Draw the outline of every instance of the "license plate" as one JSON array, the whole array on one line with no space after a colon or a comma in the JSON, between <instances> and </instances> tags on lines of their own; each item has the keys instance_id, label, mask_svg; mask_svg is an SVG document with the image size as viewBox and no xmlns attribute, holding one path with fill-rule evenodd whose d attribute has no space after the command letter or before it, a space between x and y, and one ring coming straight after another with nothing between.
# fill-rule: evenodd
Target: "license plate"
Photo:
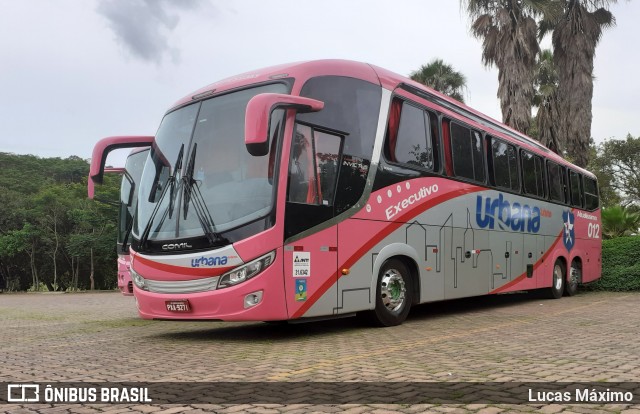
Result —
<instances>
[{"instance_id":1,"label":"license plate","mask_svg":"<svg viewBox=\"0 0 640 414\"><path fill-rule=\"evenodd\" d=\"M165 303L167 311L172 312L182 313L191 311L188 300L174 300L172 301L166 301Z\"/></svg>"}]
</instances>

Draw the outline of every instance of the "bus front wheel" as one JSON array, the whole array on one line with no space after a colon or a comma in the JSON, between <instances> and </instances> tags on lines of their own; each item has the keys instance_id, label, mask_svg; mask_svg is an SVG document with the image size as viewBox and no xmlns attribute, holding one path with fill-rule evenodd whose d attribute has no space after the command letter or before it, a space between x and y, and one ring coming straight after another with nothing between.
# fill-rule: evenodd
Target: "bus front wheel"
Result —
<instances>
[{"instance_id":1,"label":"bus front wheel","mask_svg":"<svg viewBox=\"0 0 640 414\"><path fill-rule=\"evenodd\" d=\"M550 299L558 299L562 297L564 292L564 288L566 273L564 264L561 260L557 260L554 265L553 271L552 286L549 288L547 288L546 297Z\"/></svg>"},{"instance_id":2,"label":"bus front wheel","mask_svg":"<svg viewBox=\"0 0 640 414\"><path fill-rule=\"evenodd\" d=\"M395 259L389 259L382 266L379 273L376 288L376 301L375 308L371 313L372 321L379 326L393 326L400 325L406 318L411 308L413 287L411 274L408 268L401 260Z\"/></svg>"}]
</instances>

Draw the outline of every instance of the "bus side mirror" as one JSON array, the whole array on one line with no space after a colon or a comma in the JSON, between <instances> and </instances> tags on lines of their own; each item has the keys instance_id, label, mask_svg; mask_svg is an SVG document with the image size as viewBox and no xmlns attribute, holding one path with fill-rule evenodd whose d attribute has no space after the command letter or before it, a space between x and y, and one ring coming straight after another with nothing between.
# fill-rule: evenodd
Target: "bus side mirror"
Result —
<instances>
[{"instance_id":1,"label":"bus side mirror","mask_svg":"<svg viewBox=\"0 0 640 414\"><path fill-rule=\"evenodd\" d=\"M88 183L88 197L93 200L95 191L94 184L102 184L103 180L103 175L105 171L105 165L108 153L116 149L123 148L148 147L152 145L155 136L114 136L101 139L94 147L92 155Z\"/></svg>"},{"instance_id":2,"label":"bus side mirror","mask_svg":"<svg viewBox=\"0 0 640 414\"><path fill-rule=\"evenodd\" d=\"M301 113L312 112L316 112L322 110L324 106L324 102L304 97L282 94L270 93L263 93L255 96L248 102L245 117L245 144L249 153L254 156L262 156L267 154L269 149L268 144L269 123L272 111L277 108L294 109Z\"/></svg>"}]
</instances>

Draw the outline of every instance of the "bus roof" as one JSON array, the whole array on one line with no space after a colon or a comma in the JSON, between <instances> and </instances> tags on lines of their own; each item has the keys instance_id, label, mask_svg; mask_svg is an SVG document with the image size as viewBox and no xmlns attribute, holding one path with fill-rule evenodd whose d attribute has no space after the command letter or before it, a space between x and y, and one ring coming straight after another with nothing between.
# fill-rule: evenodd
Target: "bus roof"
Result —
<instances>
[{"instance_id":1,"label":"bus roof","mask_svg":"<svg viewBox=\"0 0 640 414\"><path fill-rule=\"evenodd\" d=\"M299 94L301 88L307 79L318 76L343 76L361 79L379 85L384 88L393 91L400 87L410 92L417 92L428 97L426 98L450 112L481 125L486 129L492 129L497 136L508 137L511 141L528 150L540 154L555 162L563 164L589 176L595 177L592 173L572 164L543 146L540 142L454 99L435 90L408 78L383 68L365 63L346 60L332 59L289 63L256 70L227 78L201 88L179 100L172 106L171 110L197 100L253 84L271 81L284 78L293 78L297 81L291 94Z\"/></svg>"}]
</instances>

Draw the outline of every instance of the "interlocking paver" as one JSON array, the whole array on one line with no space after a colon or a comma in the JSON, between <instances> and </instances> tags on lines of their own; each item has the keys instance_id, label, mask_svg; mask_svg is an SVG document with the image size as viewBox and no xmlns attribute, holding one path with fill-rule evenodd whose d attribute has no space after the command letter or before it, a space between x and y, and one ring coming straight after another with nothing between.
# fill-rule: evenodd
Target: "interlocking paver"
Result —
<instances>
[{"instance_id":1,"label":"interlocking paver","mask_svg":"<svg viewBox=\"0 0 640 414\"><path fill-rule=\"evenodd\" d=\"M283 326L260 323L182 322L143 321L137 317L133 298L120 296L117 292L56 295L38 294L0 294L0 381L10 382L99 381L174 381L179 383L212 381L341 382L392 382L405 383L430 381L463 382L501 381L639 381L640 351L637 328L640 324L640 293L585 293L555 301L543 301L523 294L453 301L416 307L403 326L385 329L364 327L353 319ZM390 404L368 404L356 386L345 390L359 404L333 405L292 404L297 400L306 403L316 390L290 390L291 404L194 404L190 406L156 405L0 405L0 411L21 413L98 412L215 412L238 413L379 412L467 412L480 413L541 411L548 414L571 412L617 412L640 413L638 406L630 404L590 405L489 405L472 399L468 405L399 404L393 397L415 398L415 392L399 387L386 390ZM473 390L459 389L454 394L474 396Z\"/></svg>"}]
</instances>

